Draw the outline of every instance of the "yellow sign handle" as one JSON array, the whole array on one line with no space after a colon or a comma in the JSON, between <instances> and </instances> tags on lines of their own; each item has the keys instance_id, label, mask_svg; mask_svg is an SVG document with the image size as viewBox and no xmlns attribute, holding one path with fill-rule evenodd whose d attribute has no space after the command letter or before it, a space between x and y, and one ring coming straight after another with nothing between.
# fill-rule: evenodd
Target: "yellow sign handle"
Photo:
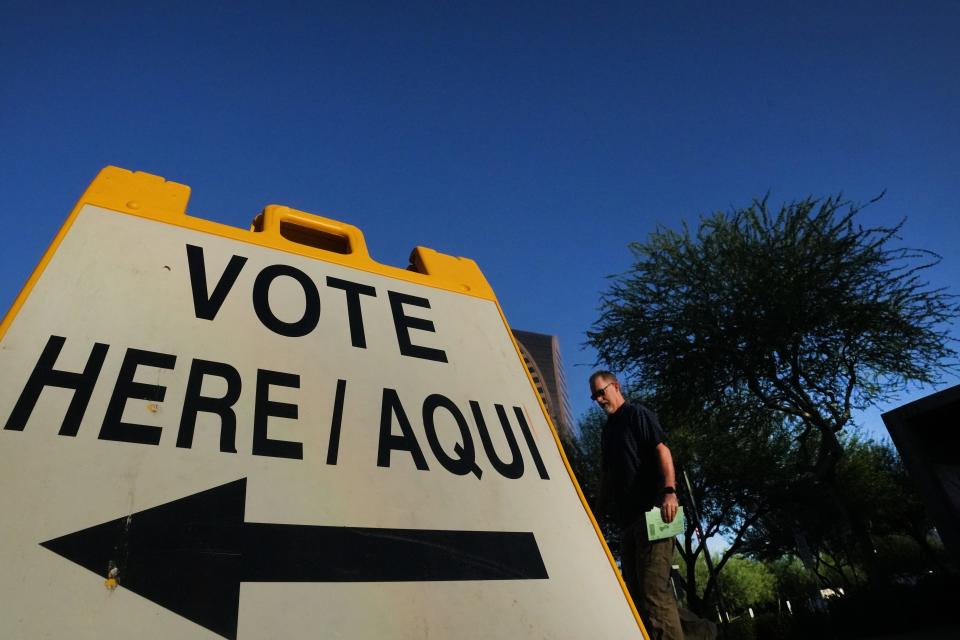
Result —
<instances>
[{"instance_id":1,"label":"yellow sign handle","mask_svg":"<svg viewBox=\"0 0 960 640\"><path fill-rule=\"evenodd\" d=\"M281 242L288 242L342 255L349 255L364 261L370 259L363 233L353 225L279 205L270 205L253 221L252 230L263 233Z\"/></svg>"}]
</instances>

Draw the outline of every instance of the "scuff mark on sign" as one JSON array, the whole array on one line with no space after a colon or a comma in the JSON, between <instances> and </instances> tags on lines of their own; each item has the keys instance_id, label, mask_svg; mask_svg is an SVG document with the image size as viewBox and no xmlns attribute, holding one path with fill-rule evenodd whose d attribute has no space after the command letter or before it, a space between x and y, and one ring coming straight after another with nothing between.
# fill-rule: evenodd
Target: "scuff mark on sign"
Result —
<instances>
[{"instance_id":1,"label":"scuff mark on sign","mask_svg":"<svg viewBox=\"0 0 960 640\"><path fill-rule=\"evenodd\" d=\"M110 560L107 578L105 581L105 585L108 590L112 592L117 588L119 571L114 562Z\"/></svg>"}]
</instances>

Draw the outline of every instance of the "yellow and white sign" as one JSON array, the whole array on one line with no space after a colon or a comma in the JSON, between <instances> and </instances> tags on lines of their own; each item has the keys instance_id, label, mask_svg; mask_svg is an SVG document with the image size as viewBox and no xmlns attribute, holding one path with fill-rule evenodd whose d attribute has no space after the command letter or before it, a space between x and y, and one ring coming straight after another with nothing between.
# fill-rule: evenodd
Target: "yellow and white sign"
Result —
<instances>
[{"instance_id":1,"label":"yellow and white sign","mask_svg":"<svg viewBox=\"0 0 960 640\"><path fill-rule=\"evenodd\" d=\"M373 263L357 228L282 207L268 207L250 232L186 216L187 186L107 167L88 189L0 327L0 511L4 519L0 556L0 637L9 638L455 638L639 638L645 635L565 462L492 292L474 263L419 248L408 271Z\"/></svg>"}]
</instances>

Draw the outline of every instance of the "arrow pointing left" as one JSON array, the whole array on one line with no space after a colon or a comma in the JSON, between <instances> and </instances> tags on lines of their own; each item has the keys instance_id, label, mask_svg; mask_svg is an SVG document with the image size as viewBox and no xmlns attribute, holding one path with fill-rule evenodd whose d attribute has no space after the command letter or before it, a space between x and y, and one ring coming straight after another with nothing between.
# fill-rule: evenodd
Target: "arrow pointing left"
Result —
<instances>
[{"instance_id":1,"label":"arrow pointing left","mask_svg":"<svg viewBox=\"0 0 960 640\"><path fill-rule=\"evenodd\" d=\"M246 479L239 480L41 543L46 548L105 578L110 566L118 567L120 585L226 638L235 639L237 634L240 582L367 582L542 579L548 576L532 532L461 531L290 525L244 522Z\"/></svg>"}]
</instances>

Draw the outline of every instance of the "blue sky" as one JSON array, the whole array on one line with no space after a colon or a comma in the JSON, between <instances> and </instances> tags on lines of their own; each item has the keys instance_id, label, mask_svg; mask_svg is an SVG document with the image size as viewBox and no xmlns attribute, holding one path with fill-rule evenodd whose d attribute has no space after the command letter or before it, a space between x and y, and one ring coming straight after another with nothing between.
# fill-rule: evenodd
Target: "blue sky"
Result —
<instances>
[{"instance_id":1,"label":"blue sky","mask_svg":"<svg viewBox=\"0 0 960 640\"><path fill-rule=\"evenodd\" d=\"M0 307L8 307L82 190L101 167L109 164L154 173L193 187L189 213L244 228L265 204L283 204L353 223L364 231L374 259L402 266L416 244L477 260L493 286L512 326L560 336L575 414L587 409L586 381L595 354L580 348L610 274L623 272L631 263L626 242L644 239L655 227L742 205L769 191L774 202L839 192L863 202L887 189L887 197L864 212L863 223L883 226L907 217L903 243L940 253L944 262L929 274L934 284L956 290L960 264L955 248L960 237L960 2L405 2L59 2L0 0L0 191L6 240L0 256ZM859 417L873 432L882 433L878 410ZM907 393L885 409L929 391Z\"/></svg>"}]
</instances>

